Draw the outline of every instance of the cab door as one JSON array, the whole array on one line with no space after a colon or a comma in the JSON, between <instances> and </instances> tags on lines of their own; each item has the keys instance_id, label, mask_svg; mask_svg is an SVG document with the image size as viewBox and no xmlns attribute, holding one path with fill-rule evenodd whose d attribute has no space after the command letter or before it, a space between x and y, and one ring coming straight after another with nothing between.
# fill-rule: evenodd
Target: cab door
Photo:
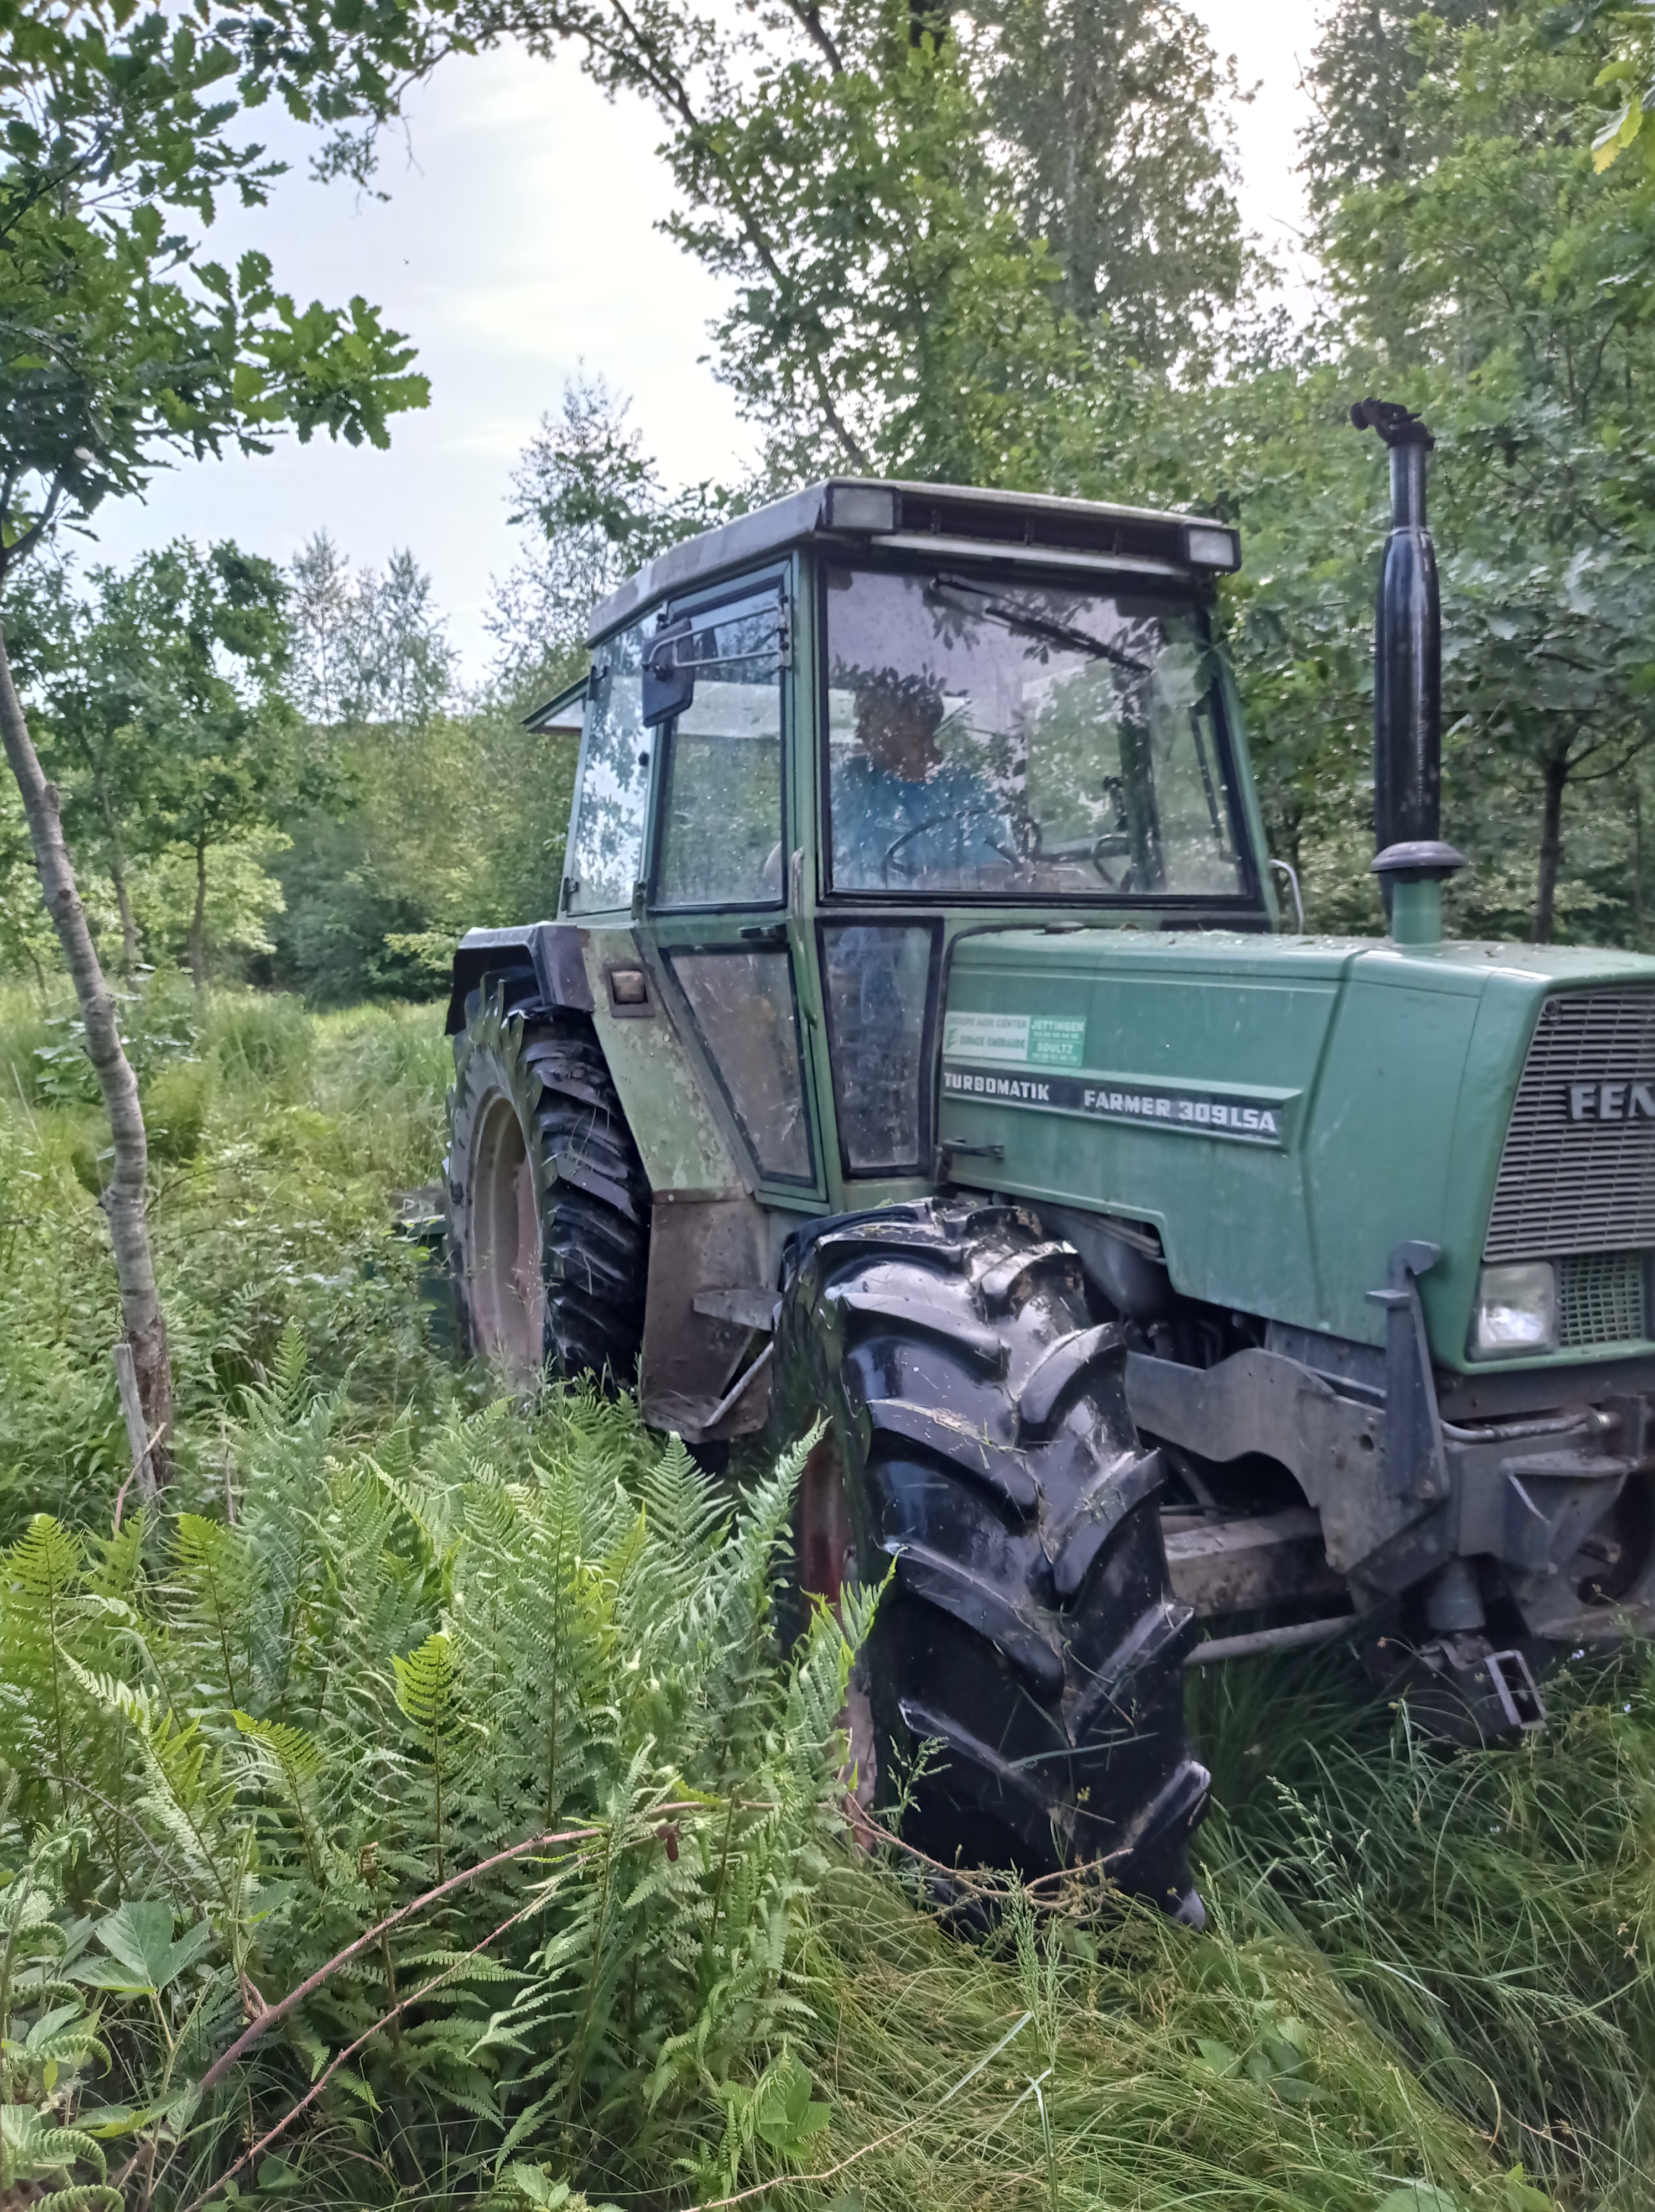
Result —
<instances>
[{"instance_id":1,"label":"cab door","mask_svg":"<svg viewBox=\"0 0 1655 2212\"><path fill-rule=\"evenodd\" d=\"M643 723L653 732L654 802L645 890L648 920L660 964L709 1068L755 1182L768 1201L816 1210L826 1196L797 969L787 922L797 811L787 773L791 623L788 569L782 568L663 609L643 669Z\"/></svg>"}]
</instances>

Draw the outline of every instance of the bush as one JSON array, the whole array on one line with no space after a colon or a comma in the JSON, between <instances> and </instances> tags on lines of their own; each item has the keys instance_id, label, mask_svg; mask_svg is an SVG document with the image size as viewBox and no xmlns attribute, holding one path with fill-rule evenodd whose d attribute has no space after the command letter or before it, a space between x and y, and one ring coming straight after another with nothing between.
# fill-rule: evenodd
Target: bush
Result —
<instances>
[{"instance_id":1,"label":"bush","mask_svg":"<svg viewBox=\"0 0 1655 2212\"><path fill-rule=\"evenodd\" d=\"M179 1480L191 1498L222 1490L222 1429L246 1389L266 1373L285 1329L299 1329L316 1376L331 1388L346 1380L362 1404L414 1401L434 1410L461 1386L432 1354L420 1294L423 1255L397 1236L392 1200L399 1189L429 1182L441 1165L443 1099L451 1060L437 1009L380 1006L315 1021L294 1000L205 994L172 977L154 979L143 994L143 1079L153 1152L152 1228L174 1361ZM0 1089L0 1541L9 1540L31 1510L49 1510L70 1523L100 1524L127 1468L127 1449L108 1352L120 1329L106 1222L95 1201L108 1176L109 1133L100 1109ZM0 1002L0 1047L16 1052L42 1034L38 1012L18 993Z\"/></svg>"},{"instance_id":2,"label":"bush","mask_svg":"<svg viewBox=\"0 0 1655 2212\"><path fill-rule=\"evenodd\" d=\"M39 994L19 984L0 985L0 1098L9 1105L21 1101L34 1103L39 1054L57 1041L49 1023L48 1008Z\"/></svg>"},{"instance_id":3,"label":"bush","mask_svg":"<svg viewBox=\"0 0 1655 2212\"><path fill-rule=\"evenodd\" d=\"M180 1165L194 1159L201 1149L208 1113L211 1085L210 1070L199 1061L181 1061L161 1068L143 1089L142 1100L150 1158L153 1161Z\"/></svg>"},{"instance_id":4,"label":"bush","mask_svg":"<svg viewBox=\"0 0 1655 2212\"><path fill-rule=\"evenodd\" d=\"M837 1717L867 1606L849 1607L846 1632L824 1608L789 1656L770 1638L770 1589L790 1516L797 1456L739 1498L701 1474L679 1443L653 1443L628 1409L558 1394L528 1423L506 1407L351 1447L339 1403L312 1394L292 1336L274 1380L228 1448L232 1522L192 1516L88 1543L46 1516L33 1521L0 1571L0 1760L8 1778L0 1851L18 1878L0 1897L34 1955L34 1973L0 1988L3 2027L42 2123L73 2122L54 2154L65 2167L100 2165L100 2141L142 2151L147 2204L180 2205L243 2166L245 2146L310 2106L281 2147L285 2172L313 2203L349 2170L353 2203L391 2203L423 2174L442 2201L473 2200L514 2150L616 2185L731 2181L752 2140L766 2061L806 2018L796 1969L797 1928L836 1832ZM76 2092L101 2060L108 2075L101 2108ZM280 2030L243 2034L273 2004Z\"/></svg>"},{"instance_id":5,"label":"bush","mask_svg":"<svg viewBox=\"0 0 1655 2212\"><path fill-rule=\"evenodd\" d=\"M313 1025L300 1000L289 994L250 992L215 994L210 1000L202 1032L202 1047L230 1085L246 1094L260 1093L272 1100L289 1101L305 1094L313 1063L315 1036Z\"/></svg>"}]
</instances>

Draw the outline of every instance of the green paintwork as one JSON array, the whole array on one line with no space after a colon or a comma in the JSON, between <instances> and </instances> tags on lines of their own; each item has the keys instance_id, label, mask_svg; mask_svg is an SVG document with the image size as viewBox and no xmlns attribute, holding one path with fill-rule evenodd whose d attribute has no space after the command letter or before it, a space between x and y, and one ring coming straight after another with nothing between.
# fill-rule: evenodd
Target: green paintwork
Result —
<instances>
[{"instance_id":1,"label":"green paintwork","mask_svg":"<svg viewBox=\"0 0 1655 2212\"><path fill-rule=\"evenodd\" d=\"M949 1097L942 1108L942 1135L1005 1146L1003 1161L959 1158L957 1176L1035 1200L1058 1199L1153 1223L1160 1232L1176 1288L1212 1304L1378 1345L1384 1340L1384 1313L1366 1295L1384 1284L1389 1253L1405 1238L1439 1243L1443 1257L1421 1284L1434 1352L1445 1365L1463 1369L1470 1309L1509 1111L1543 997L1560 987L1655 983L1655 960L1622 953L1451 942L1427 948L1370 940L1088 933L1080 939L1024 932L963 942L952 963L949 1012L1086 1020L1086 1074L1117 1091L1139 1085L1282 1098L1279 1146L1168 1124L1097 1121L1074 1110ZM1555 1354L1547 1365L1593 1355Z\"/></svg>"},{"instance_id":2,"label":"green paintwork","mask_svg":"<svg viewBox=\"0 0 1655 2212\"><path fill-rule=\"evenodd\" d=\"M742 1180L708 1098L703 1079L673 1027L658 1019L617 1018L610 1011L605 971L611 965L636 963L640 952L631 929L599 930L586 934L583 948L597 1033L653 1191L712 1198L741 1188Z\"/></svg>"},{"instance_id":3,"label":"green paintwork","mask_svg":"<svg viewBox=\"0 0 1655 2212\"><path fill-rule=\"evenodd\" d=\"M1384 1282L1390 1252L1406 1238L1439 1244L1443 1256L1421 1284L1433 1350L1442 1365L1462 1370L1472 1299L1510 1109L1543 997L1556 988L1655 982L1655 961L1621 953L1468 943L1283 937L1233 684L1225 686L1244 820L1260 889L1251 928L1162 929L1154 911L989 903L929 908L943 925L939 1053L948 1018L996 1018L1037 1024L1029 1062L960 1061L993 1073L1063 1078L1138 1100L1153 1085L1166 1115L1106 1118L1059 1105L944 1096L935 1135L1004 1150L1001 1158L953 1153L953 1182L1124 1215L1157 1226L1177 1290L1227 1309L1379 1345L1384 1316L1368 1295ZM660 956L674 946L731 945L764 917L753 913L635 915L583 918L597 999L602 959L642 954L661 994L661 1024L599 1019L653 1182L709 1193L743 1180L768 1207L795 1213L861 1209L923 1193L926 1179L847 1179L840 1166L815 924L834 908L824 895L813 555L806 546L761 572L785 575L792 618L792 663L784 681L786 896L764 926L784 935L792 954L816 1172L812 1188L767 1184L749 1157ZM1176 1119L1216 1097L1234 1114L1271 1116L1270 1139ZM1399 935L1429 940L1435 884L1402 888ZM1561 1366L1600 1356L1585 1351L1500 1366ZM727 575L703 592L727 595Z\"/></svg>"}]
</instances>

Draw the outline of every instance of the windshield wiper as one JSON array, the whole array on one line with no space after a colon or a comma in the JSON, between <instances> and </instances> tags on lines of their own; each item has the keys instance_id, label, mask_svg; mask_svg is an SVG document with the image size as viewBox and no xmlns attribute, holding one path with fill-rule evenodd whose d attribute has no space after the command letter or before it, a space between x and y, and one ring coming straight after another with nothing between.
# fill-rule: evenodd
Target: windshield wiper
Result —
<instances>
[{"instance_id":1,"label":"windshield wiper","mask_svg":"<svg viewBox=\"0 0 1655 2212\"><path fill-rule=\"evenodd\" d=\"M1149 665L1079 628L1028 611L1000 599L985 587L958 577L938 575L930 581L929 595L968 611L985 615L1008 628L1108 662L1129 672L1143 676L1150 672Z\"/></svg>"}]
</instances>

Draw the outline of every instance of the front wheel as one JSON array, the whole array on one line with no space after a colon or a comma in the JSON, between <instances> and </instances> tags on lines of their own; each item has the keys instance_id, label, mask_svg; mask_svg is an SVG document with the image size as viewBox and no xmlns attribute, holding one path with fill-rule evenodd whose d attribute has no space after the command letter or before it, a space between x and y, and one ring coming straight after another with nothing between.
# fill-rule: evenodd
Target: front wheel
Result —
<instances>
[{"instance_id":1,"label":"front wheel","mask_svg":"<svg viewBox=\"0 0 1655 2212\"><path fill-rule=\"evenodd\" d=\"M541 1005L529 979L508 976L471 994L465 1026L456 1038L447 1180L451 1239L460 1306L471 1352L502 1364L517 1382L532 1382L544 1370L565 1377L589 1372L620 1385L633 1379L642 1339L649 1200L642 1164L589 1021Z\"/></svg>"},{"instance_id":2,"label":"front wheel","mask_svg":"<svg viewBox=\"0 0 1655 2212\"><path fill-rule=\"evenodd\" d=\"M1206 1807L1209 1778L1184 1745L1182 1663L1196 1631L1190 1610L1172 1598L1159 1517L1159 1455L1140 1446L1125 1401L1123 1344L1117 1329L1092 1324L1075 1255L1018 1208L929 1200L826 1223L799 1239L778 1321L777 1380L791 1420L828 1414L843 1474L850 1547L862 1583L890 1572L867 1656L882 1800L906 1790L905 1836L944 1864L1013 1866L1031 1878L1086 1863L1189 1921L1202 1917L1188 1872L1188 1838Z\"/></svg>"}]
</instances>

